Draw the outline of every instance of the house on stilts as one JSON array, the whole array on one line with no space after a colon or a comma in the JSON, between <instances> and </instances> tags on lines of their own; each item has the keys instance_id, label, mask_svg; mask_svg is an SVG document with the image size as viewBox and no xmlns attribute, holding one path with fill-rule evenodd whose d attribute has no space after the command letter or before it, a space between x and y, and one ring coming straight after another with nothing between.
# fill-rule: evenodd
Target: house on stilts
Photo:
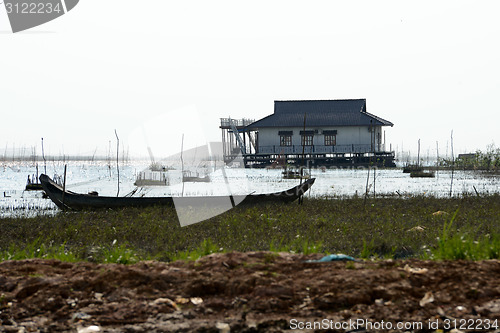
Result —
<instances>
[{"instance_id":1,"label":"house on stilts","mask_svg":"<svg viewBox=\"0 0 500 333\"><path fill-rule=\"evenodd\" d=\"M245 119L236 120L229 118L222 118L220 127L222 131L223 151L225 163L231 163L238 155L243 157L245 167L267 167L279 162L297 166L306 165L310 167L331 166L345 167L374 165L388 167L394 167L395 152L386 149L384 126L394 126L391 122L367 112L366 99L351 99L347 100L315 100L275 101L273 114L256 121Z\"/></svg>"}]
</instances>

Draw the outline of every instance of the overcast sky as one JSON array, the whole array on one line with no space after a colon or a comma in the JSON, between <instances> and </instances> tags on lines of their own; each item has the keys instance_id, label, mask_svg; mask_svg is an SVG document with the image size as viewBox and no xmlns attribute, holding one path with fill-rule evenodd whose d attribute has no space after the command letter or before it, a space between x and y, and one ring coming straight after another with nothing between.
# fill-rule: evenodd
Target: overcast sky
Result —
<instances>
[{"instance_id":1,"label":"overcast sky","mask_svg":"<svg viewBox=\"0 0 500 333\"><path fill-rule=\"evenodd\" d=\"M434 154L438 141L441 154L445 155L453 129L455 152L483 150L491 143L499 144L500 107L498 100L500 89L500 2L496 1L251 1L176 1L82 0L73 10L56 20L20 33L11 33L4 6L0 4L0 154L5 148L36 147L40 153L40 138L44 137L45 151L51 154L106 154L110 143L116 145L115 130L131 154L147 155L147 143L159 157L180 151L181 138L184 133L186 148L208 141L220 140L219 117L259 119L273 113L273 100L328 99L348 99L367 98L367 111L395 123L393 128L386 128L386 142L395 150L417 150L417 141L421 138L422 152Z\"/></svg>"}]
</instances>

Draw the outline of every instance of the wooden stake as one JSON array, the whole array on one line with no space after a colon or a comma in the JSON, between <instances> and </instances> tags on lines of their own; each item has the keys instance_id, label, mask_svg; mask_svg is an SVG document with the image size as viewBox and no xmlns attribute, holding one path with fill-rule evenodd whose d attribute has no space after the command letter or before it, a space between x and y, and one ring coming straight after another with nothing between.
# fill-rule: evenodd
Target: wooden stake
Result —
<instances>
[{"instance_id":1,"label":"wooden stake","mask_svg":"<svg viewBox=\"0 0 500 333\"><path fill-rule=\"evenodd\" d=\"M436 152L437 156L436 169L436 177L438 180L439 176L438 178L439 162L439 145L437 140L436 143Z\"/></svg>"},{"instance_id":2,"label":"wooden stake","mask_svg":"<svg viewBox=\"0 0 500 333\"><path fill-rule=\"evenodd\" d=\"M43 136L41 139L42 151L42 155L44 162L44 173L47 174L46 167L46 161L44 153Z\"/></svg>"},{"instance_id":3,"label":"wooden stake","mask_svg":"<svg viewBox=\"0 0 500 333\"><path fill-rule=\"evenodd\" d=\"M421 166L420 165L420 138L418 141L418 147L417 162L417 167Z\"/></svg>"},{"instance_id":4,"label":"wooden stake","mask_svg":"<svg viewBox=\"0 0 500 333\"><path fill-rule=\"evenodd\" d=\"M110 180L112 176L111 173L111 140L109 140L108 149L108 168L109 174Z\"/></svg>"},{"instance_id":5,"label":"wooden stake","mask_svg":"<svg viewBox=\"0 0 500 333\"><path fill-rule=\"evenodd\" d=\"M451 132L451 150L452 164L451 181L450 190L450 194L449 192L450 198L452 195L453 182L454 172L454 161L453 144L453 129Z\"/></svg>"},{"instance_id":6,"label":"wooden stake","mask_svg":"<svg viewBox=\"0 0 500 333\"><path fill-rule=\"evenodd\" d=\"M117 188L118 186L117 193L117 197L119 196L120 188L120 181L119 164L119 140L116 129L115 130L115 135L117 139Z\"/></svg>"},{"instance_id":7,"label":"wooden stake","mask_svg":"<svg viewBox=\"0 0 500 333\"><path fill-rule=\"evenodd\" d=\"M477 196L480 197L480 195L475 186L473 184L473 188Z\"/></svg>"},{"instance_id":8,"label":"wooden stake","mask_svg":"<svg viewBox=\"0 0 500 333\"><path fill-rule=\"evenodd\" d=\"M368 171L366 185L365 192L364 205L366 205L366 202L368 194L369 187L367 186L369 185L370 171L371 166L369 164L368 169Z\"/></svg>"},{"instance_id":9,"label":"wooden stake","mask_svg":"<svg viewBox=\"0 0 500 333\"><path fill-rule=\"evenodd\" d=\"M368 185L369 185L370 172L371 166L373 163L373 156L375 155L374 144L374 136L373 132L374 132L372 125L373 120L370 120L370 124L369 129L370 133L371 145L371 154L369 158L368 172L366 185L365 192L364 204L365 206L368 195L369 189Z\"/></svg>"},{"instance_id":10,"label":"wooden stake","mask_svg":"<svg viewBox=\"0 0 500 333\"><path fill-rule=\"evenodd\" d=\"M181 147L181 152L180 156L181 164L181 173L182 191L181 195L183 198L184 188L184 177L183 160L183 148L184 134L182 134Z\"/></svg>"},{"instance_id":11,"label":"wooden stake","mask_svg":"<svg viewBox=\"0 0 500 333\"><path fill-rule=\"evenodd\" d=\"M303 177L303 173L305 158L304 159L305 151L305 138L306 132L305 134L306 126L306 112L304 115L303 131L302 144L302 165L300 169L300 184L302 184ZM304 197L300 196L297 203L302 204L303 200L303 198Z\"/></svg>"},{"instance_id":12,"label":"wooden stake","mask_svg":"<svg viewBox=\"0 0 500 333\"><path fill-rule=\"evenodd\" d=\"M64 210L65 207L64 202L65 196L66 180L67 165L65 165L64 168L63 186L62 201L62 209Z\"/></svg>"}]
</instances>

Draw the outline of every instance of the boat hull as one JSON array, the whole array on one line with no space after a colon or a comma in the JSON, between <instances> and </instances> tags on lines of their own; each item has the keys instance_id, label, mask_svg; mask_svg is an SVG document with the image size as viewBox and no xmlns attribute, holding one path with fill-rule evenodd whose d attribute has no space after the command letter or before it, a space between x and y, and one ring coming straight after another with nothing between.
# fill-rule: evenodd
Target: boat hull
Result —
<instances>
[{"instance_id":1,"label":"boat hull","mask_svg":"<svg viewBox=\"0 0 500 333\"><path fill-rule=\"evenodd\" d=\"M234 203L238 205L251 205L271 203L287 203L295 201L307 191L314 184L315 178L309 179L303 183L285 191L265 194L254 194L243 196L218 196L196 197L121 197L100 196L89 194L81 194L65 190L46 175L42 174L40 179L43 189L47 195L59 208L64 209L78 210L112 208L135 207L162 206L174 207L174 201L182 200L183 205L189 204L194 207L208 203L220 201L221 202L228 198Z\"/></svg>"}]
</instances>

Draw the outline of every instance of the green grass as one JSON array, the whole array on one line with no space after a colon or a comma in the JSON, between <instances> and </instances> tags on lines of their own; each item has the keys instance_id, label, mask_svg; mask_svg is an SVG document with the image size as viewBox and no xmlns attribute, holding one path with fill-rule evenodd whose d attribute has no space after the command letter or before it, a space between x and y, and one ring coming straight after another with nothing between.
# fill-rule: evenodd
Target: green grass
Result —
<instances>
[{"instance_id":1,"label":"green grass","mask_svg":"<svg viewBox=\"0 0 500 333\"><path fill-rule=\"evenodd\" d=\"M115 242L113 242L110 247L104 248L101 254L101 261L105 263L133 264L140 261L140 257L136 254L134 250L130 248L123 244L115 246Z\"/></svg>"},{"instance_id":2,"label":"green grass","mask_svg":"<svg viewBox=\"0 0 500 333\"><path fill-rule=\"evenodd\" d=\"M196 260L202 257L210 254L219 252L223 252L223 249L214 244L209 238L203 241L199 247L192 250L182 251L172 258L174 260Z\"/></svg>"},{"instance_id":3,"label":"green grass","mask_svg":"<svg viewBox=\"0 0 500 333\"><path fill-rule=\"evenodd\" d=\"M62 212L52 216L41 216L33 218L0 218L0 260L32 258L51 258L69 261L113 262L126 264L149 259L168 261L180 259L195 260L201 256L216 252L245 251L287 251L297 253L343 253L360 258L405 258L410 257L440 259L476 259L499 258L500 226L500 195L486 197L440 198L425 197L368 199L365 203L363 198L337 199L306 199L303 205L293 204L277 206L238 207L221 215L200 223L180 228L174 210L169 208L126 209L89 212ZM432 215L438 211L443 211L449 214Z\"/></svg>"},{"instance_id":4,"label":"green grass","mask_svg":"<svg viewBox=\"0 0 500 333\"><path fill-rule=\"evenodd\" d=\"M76 262L81 260L72 251L68 249L65 243L58 245L50 244L46 245L40 241L39 237L32 242L23 247L18 246L11 244L9 248L0 252L0 260L18 260L35 258L50 259L55 259L68 262Z\"/></svg>"},{"instance_id":5,"label":"green grass","mask_svg":"<svg viewBox=\"0 0 500 333\"><path fill-rule=\"evenodd\" d=\"M500 259L500 238L498 234L493 236L485 235L478 238L474 238L468 234L456 234L444 240L438 240L439 245L435 250L431 251L432 255L430 257L431 259L454 260L459 259L472 260L495 259Z\"/></svg>"},{"instance_id":6,"label":"green grass","mask_svg":"<svg viewBox=\"0 0 500 333\"><path fill-rule=\"evenodd\" d=\"M452 232L452 226L459 210L457 209L450 221L444 223L443 230L437 241L437 246L431 250L431 253L428 257L432 259L449 260L456 260L460 259L471 260L494 259L500 258L500 238L498 233L491 236L490 234L482 235L478 237L474 237L472 232Z\"/></svg>"}]
</instances>

